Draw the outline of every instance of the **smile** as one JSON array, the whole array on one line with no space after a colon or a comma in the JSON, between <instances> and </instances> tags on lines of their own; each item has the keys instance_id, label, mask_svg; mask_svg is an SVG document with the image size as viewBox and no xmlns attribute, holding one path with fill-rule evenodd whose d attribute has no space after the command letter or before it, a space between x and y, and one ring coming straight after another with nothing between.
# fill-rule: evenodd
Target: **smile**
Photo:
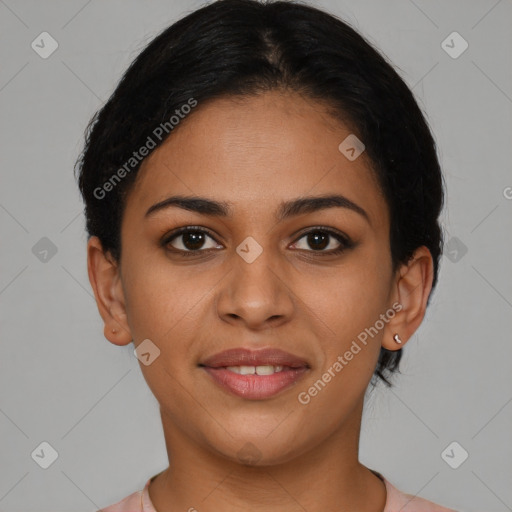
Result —
<instances>
[{"instance_id":1,"label":"smile","mask_svg":"<svg viewBox=\"0 0 512 512\"><path fill-rule=\"evenodd\" d=\"M263 365L265 366L245 366L223 367L212 368L210 367L202 367L215 383L224 390L242 398L256 400L261 400L270 398L290 387L300 380L309 369L305 366L297 368L278 366Z\"/></svg>"}]
</instances>

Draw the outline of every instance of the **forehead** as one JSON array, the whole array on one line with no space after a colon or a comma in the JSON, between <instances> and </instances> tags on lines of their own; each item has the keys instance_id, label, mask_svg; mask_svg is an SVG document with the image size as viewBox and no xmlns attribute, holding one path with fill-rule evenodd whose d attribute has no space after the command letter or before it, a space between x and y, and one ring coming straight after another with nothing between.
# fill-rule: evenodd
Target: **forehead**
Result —
<instances>
[{"instance_id":1,"label":"forehead","mask_svg":"<svg viewBox=\"0 0 512 512\"><path fill-rule=\"evenodd\" d=\"M232 210L240 213L267 214L281 202L299 197L339 193L363 207L377 225L386 220L387 210L384 199L365 153L351 162L339 149L340 143L353 134L347 126L330 116L322 104L293 93L268 92L257 96L217 99L198 106L173 131L166 141L142 162L133 191L129 195L127 209L137 209L143 215L149 207L169 196L179 194L207 197L233 205Z\"/></svg>"}]
</instances>

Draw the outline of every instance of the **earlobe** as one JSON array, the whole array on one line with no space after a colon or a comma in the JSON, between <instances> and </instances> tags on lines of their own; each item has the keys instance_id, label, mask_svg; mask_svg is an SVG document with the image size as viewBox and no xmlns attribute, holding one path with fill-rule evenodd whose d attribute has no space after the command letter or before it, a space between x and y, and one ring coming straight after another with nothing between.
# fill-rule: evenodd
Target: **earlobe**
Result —
<instances>
[{"instance_id":1,"label":"earlobe","mask_svg":"<svg viewBox=\"0 0 512 512\"><path fill-rule=\"evenodd\" d=\"M400 304L401 308L386 326L382 343L383 348L394 351L398 350L404 346L421 324L425 314L428 298L432 288L433 274L433 261L430 251L424 246L420 246L414 253L411 259L398 270L394 285L392 299Z\"/></svg>"},{"instance_id":2,"label":"earlobe","mask_svg":"<svg viewBox=\"0 0 512 512\"><path fill-rule=\"evenodd\" d=\"M87 248L88 273L90 282L94 292L98 310L104 322L104 336L112 343L118 345L126 345L133 340L127 322L123 290L119 272L119 267L110 254L104 252L101 242L98 237L94 236L89 239Z\"/></svg>"}]
</instances>

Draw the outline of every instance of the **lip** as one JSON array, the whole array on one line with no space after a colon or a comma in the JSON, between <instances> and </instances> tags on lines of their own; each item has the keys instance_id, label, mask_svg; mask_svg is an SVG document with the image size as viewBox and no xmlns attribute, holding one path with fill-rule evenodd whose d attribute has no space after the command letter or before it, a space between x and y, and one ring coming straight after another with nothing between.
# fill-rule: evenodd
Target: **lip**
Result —
<instances>
[{"instance_id":1,"label":"lip","mask_svg":"<svg viewBox=\"0 0 512 512\"><path fill-rule=\"evenodd\" d=\"M304 367L284 369L280 372L269 375L260 376L256 375L243 375L235 373L223 367L212 368L207 366L203 368L221 388L230 392L235 395L246 399L259 400L263 400L274 396L293 385L308 371L308 367Z\"/></svg>"},{"instance_id":2,"label":"lip","mask_svg":"<svg viewBox=\"0 0 512 512\"><path fill-rule=\"evenodd\" d=\"M279 349L267 348L256 350L252 350L244 348L234 348L218 353L205 360L199 365L214 368L233 366L248 366L271 365L275 366L279 365L294 368L309 367L307 361L299 357Z\"/></svg>"},{"instance_id":3,"label":"lip","mask_svg":"<svg viewBox=\"0 0 512 512\"><path fill-rule=\"evenodd\" d=\"M261 400L269 398L294 385L310 368L309 364L304 359L281 350L268 348L254 351L242 348L237 348L224 351L207 358L203 363L199 364L211 377L215 383L225 390L235 395L246 399ZM228 366L263 366L261 365L283 366L282 371L269 375L244 375L235 373L227 369Z\"/></svg>"}]
</instances>

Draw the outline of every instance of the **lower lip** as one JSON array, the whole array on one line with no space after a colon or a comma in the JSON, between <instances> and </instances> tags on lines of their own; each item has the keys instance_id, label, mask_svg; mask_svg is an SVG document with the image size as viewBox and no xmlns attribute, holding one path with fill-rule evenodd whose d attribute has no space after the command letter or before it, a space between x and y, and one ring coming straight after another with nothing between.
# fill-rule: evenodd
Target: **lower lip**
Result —
<instances>
[{"instance_id":1,"label":"lower lip","mask_svg":"<svg viewBox=\"0 0 512 512\"><path fill-rule=\"evenodd\" d=\"M258 376L253 374L249 375L238 374L223 367L219 368L203 367L214 380L218 384L223 388L240 397L248 399L261 400L271 397L291 386L301 378L308 369L308 367L292 368L269 375Z\"/></svg>"}]
</instances>

